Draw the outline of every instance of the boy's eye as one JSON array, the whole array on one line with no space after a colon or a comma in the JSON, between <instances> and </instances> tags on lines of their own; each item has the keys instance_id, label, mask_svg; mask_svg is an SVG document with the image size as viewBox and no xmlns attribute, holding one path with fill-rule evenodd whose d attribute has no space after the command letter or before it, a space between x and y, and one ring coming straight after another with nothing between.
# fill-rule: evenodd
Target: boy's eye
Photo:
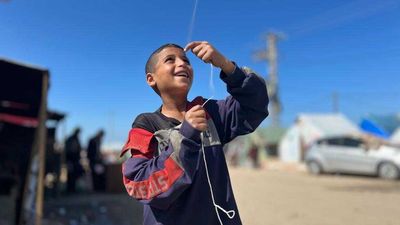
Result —
<instances>
[{"instance_id":1,"label":"boy's eye","mask_svg":"<svg viewBox=\"0 0 400 225\"><path fill-rule=\"evenodd\" d=\"M170 62L174 60L172 57L169 57L165 59L165 62Z\"/></svg>"}]
</instances>

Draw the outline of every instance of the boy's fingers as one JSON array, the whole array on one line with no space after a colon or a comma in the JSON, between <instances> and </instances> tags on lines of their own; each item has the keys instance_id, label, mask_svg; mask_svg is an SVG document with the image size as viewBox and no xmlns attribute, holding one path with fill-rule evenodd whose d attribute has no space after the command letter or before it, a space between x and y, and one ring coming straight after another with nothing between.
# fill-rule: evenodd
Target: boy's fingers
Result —
<instances>
[{"instance_id":1,"label":"boy's fingers","mask_svg":"<svg viewBox=\"0 0 400 225\"><path fill-rule=\"evenodd\" d=\"M193 112L198 110L203 107L200 105L196 105L194 106L187 111L189 111Z\"/></svg>"},{"instance_id":2,"label":"boy's fingers","mask_svg":"<svg viewBox=\"0 0 400 225\"><path fill-rule=\"evenodd\" d=\"M204 49L204 46L202 45L198 45L190 50L197 56L198 53L203 49Z\"/></svg>"},{"instance_id":3,"label":"boy's fingers","mask_svg":"<svg viewBox=\"0 0 400 225\"><path fill-rule=\"evenodd\" d=\"M204 120L195 120L193 126L195 128L202 131L206 130L208 126L207 122Z\"/></svg>"},{"instance_id":4,"label":"boy's fingers","mask_svg":"<svg viewBox=\"0 0 400 225\"><path fill-rule=\"evenodd\" d=\"M192 120L194 121L193 122L197 124L207 124L207 122L205 118L196 118Z\"/></svg>"},{"instance_id":5,"label":"boy's fingers","mask_svg":"<svg viewBox=\"0 0 400 225\"><path fill-rule=\"evenodd\" d=\"M188 118L187 120L189 123L190 124L196 129L202 131L206 130L208 126L207 121L205 117L190 117L192 118Z\"/></svg>"},{"instance_id":6,"label":"boy's fingers","mask_svg":"<svg viewBox=\"0 0 400 225\"><path fill-rule=\"evenodd\" d=\"M212 52L208 51L207 50L206 54L204 54L201 58L204 62L209 63L211 62L211 58Z\"/></svg>"},{"instance_id":7,"label":"boy's fingers","mask_svg":"<svg viewBox=\"0 0 400 225\"><path fill-rule=\"evenodd\" d=\"M203 47L206 46L210 46L210 44L206 41L194 41L189 43L185 46L184 51L187 51L196 47L200 45L203 45Z\"/></svg>"},{"instance_id":8,"label":"boy's fingers","mask_svg":"<svg viewBox=\"0 0 400 225\"><path fill-rule=\"evenodd\" d=\"M205 115L206 115L204 110L200 109L199 110L191 111L189 116L192 117L205 117Z\"/></svg>"},{"instance_id":9,"label":"boy's fingers","mask_svg":"<svg viewBox=\"0 0 400 225\"><path fill-rule=\"evenodd\" d=\"M200 59L206 63L210 63L211 61L211 57L213 53L212 49L210 49L206 46L202 45L199 45L192 49L192 52Z\"/></svg>"},{"instance_id":10,"label":"boy's fingers","mask_svg":"<svg viewBox=\"0 0 400 225\"><path fill-rule=\"evenodd\" d=\"M192 114L192 116L201 118L205 118L206 115L204 110L197 110L199 111L194 111Z\"/></svg>"},{"instance_id":11,"label":"boy's fingers","mask_svg":"<svg viewBox=\"0 0 400 225\"><path fill-rule=\"evenodd\" d=\"M201 118L205 119L206 117L206 113L204 109L201 105L197 105L188 110L185 116L186 119L188 119L192 120L196 118Z\"/></svg>"},{"instance_id":12,"label":"boy's fingers","mask_svg":"<svg viewBox=\"0 0 400 225\"><path fill-rule=\"evenodd\" d=\"M215 66L213 62L213 54L218 51L212 48L212 47L208 42L202 41L196 41L189 43L185 48L186 51L190 49L197 57L206 63L211 63Z\"/></svg>"},{"instance_id":13,"label":"boy's fingers","mask_svg":"<svg viewBox=\"0 0 400 225\"><path fill-rule=\"evenodd\" d=\"M207 49L203 49L205 48L201 49L200 51L197 55L197 57L203 60L205 60L202 58L206 55L207 55L208 52Z\"/></svg>"},{"instance_id":14,"label":"boy's fingers","mask_svg":"<svg viewBox=\"0 0 400 225\"><path fill-rule=\"evenodd\" d=\"M187 51L194 48L195 47L203 43L200 41L194 41L189 43L185 46L184 51Z\"/></svg>"}]
</instances>

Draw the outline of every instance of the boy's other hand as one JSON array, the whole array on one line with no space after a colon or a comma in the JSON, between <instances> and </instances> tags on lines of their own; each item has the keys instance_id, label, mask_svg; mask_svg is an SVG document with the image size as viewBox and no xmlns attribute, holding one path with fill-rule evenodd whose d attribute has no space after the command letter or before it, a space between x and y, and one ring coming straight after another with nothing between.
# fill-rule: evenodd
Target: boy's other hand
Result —
<instances>
[{"instance_id":1,"label":"boy's other hand","mask_svg":"<svg viewBox=\"0 0 400 225\"><path fill-rule=\"evenodd\" d=\"M208 126L207 124L206 113L204 109L201 105L197 105L189 109L185 114L185 120L194 128L200 131L204 131L206 130Z\"/></svg>"},{"instance_id":2,"label":"boy's other hand","mask_svg":"<svg viewBox=\"0 0 400 225\"><path fill-rule=\"evenodd\" d=\"M232 62L225 57L215 48L212 45L205 41L196 41L188 43L184 49L186 51L191 50L195 55L206 63L210 63L216 67L219 67L226 74L230 74L234 72L235 66Z\"/></svg>"}]
</instances>

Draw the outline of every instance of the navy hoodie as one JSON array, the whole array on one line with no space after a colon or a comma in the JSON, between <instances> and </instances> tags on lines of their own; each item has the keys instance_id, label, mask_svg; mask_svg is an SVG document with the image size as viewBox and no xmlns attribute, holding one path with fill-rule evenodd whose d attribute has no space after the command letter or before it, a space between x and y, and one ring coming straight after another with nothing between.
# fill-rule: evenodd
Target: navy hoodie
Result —
<instances>
[{"instance_id":1,"label":"navy hoodie","mask_svg":"<svg viewBox=\"0 0 400 225\"><path fill-rule=\"evenodd\" d=\"M122 155L130 151L131 157L124 162L122 168L124 184L129 195L136 199L144 204L144 225L151 225L159 224L166 225L219 225L222 221L223 225L240 225L241 221L233 193L223 150L224 145L239 135L243 135L253 132L268 115L268 96L264 79L252 73L247 74L237 66L232 74L226 75L221 70L220 77L227 85L227 91L231 94L224 100L209 100L204 107L207 115L208 129L202 133L194 128L186 121L180 122L175 119L167 117L161 113L161 108L155 112L140 114L135 120L129 133L128 141L123 148ZM199 104L203 104L205 99L198 97L189 103L187 109ZM210 183L213 193L211 197ZM230 214L224 213L224 209ZM207 177L206 165L208 170Z\"/></svg>"}]
</instances>

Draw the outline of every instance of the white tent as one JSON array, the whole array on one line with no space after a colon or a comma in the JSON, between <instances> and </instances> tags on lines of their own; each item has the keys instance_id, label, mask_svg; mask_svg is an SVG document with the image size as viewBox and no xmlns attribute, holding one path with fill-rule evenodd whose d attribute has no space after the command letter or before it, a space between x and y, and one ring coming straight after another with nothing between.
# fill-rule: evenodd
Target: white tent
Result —
<instances>
[{"instance_id":1,"label":"white tent","mask_svg":"<svg viewBox=\"0 0 400 225\"><path fill-rule=\"evenodd\" d=\"M390 141L397 144L400 144L400 127L396 129L390 138Z\"/></svg>"},{"instance_id":2,"label":"white tent","mask_svg":"<svg viewBox=\"0 0 400 225\"><path fill-rule=\"evenodd\" d=\"M358 127L349 120L343 114L300 114L297 118L295 123L289 128L279 144L279 158L283 161L291 161L300 162L303 158L306 150L313 142L319 138L343 135L359 135L361 132Z\"/></svg>"}]
</instances>

